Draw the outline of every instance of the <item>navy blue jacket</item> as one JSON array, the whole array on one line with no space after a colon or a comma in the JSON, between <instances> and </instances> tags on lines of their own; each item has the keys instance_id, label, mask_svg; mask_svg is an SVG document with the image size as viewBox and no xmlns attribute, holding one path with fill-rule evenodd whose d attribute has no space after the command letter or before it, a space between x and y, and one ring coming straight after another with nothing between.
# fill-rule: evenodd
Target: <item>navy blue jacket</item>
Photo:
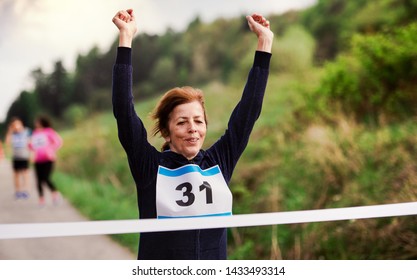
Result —
<instances>
[{"instance_id":1,"label":"navy blue jacket","mask_svg":"<svg viewBox=\"0 0 417 280\"><path fill-rule=\"evenodd\" d=\"M270 53L256 51L254 59L254 63L249 75L240 101L232 112L227 129L222 137L207 150L201 150L194 159L190 161L183 156L171 151L160 152L148 142L146 130L141 120L135 112L132 93L132 80L131 49L119 47L115 64L113 70L112 98L114 115L117 121L119 139L127 154L129 166L136 185L140 219L156 218L156 179L159 166L174 169L190 163L199 165L203 170L218 165L227 184L230 180L234 169L247 144L255 122L260 114L269 71ZM227 230L223 229L213 229L144 233L140 235L138 259L227 259ZM201 218L203 224L205 218Z\"/></svg>"}]
</instances>

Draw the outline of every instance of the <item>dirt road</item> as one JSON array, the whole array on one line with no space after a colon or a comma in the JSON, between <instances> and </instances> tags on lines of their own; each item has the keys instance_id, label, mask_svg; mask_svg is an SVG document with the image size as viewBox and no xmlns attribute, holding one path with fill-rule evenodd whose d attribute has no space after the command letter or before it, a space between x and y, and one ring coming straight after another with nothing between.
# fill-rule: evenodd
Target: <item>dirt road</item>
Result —
<instances>
[{"instance_id":1,"label":"dirt road","mask_svg":"<svg viewBox=\"0 0 417 280\"><path fill-rule=\"evenodd\" d=\"M136 259L133 253L112 240L109 236L82 236L80 237L62 237L0 240L0 259L7 260L124 260L132 260ZM3 160L0 163L0 223L21 223L86 221L86 219L64 199L59 205L53 205L51 201L50 193L46 191L46 206L42 207L38 207L38 198L35 185L34 173L30 174L29 186L31 186L30 193L30 198L26 200L16 200L14 197L14 192L12 172L10 162Z\"/></svg>"}]
</instances>

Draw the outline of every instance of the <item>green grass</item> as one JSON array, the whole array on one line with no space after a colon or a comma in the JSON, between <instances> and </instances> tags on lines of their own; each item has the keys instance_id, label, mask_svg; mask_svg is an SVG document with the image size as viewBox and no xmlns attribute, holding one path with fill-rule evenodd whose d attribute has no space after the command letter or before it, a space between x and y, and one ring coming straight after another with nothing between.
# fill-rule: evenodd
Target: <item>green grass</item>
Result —
<instances>
[{"instance_id":1,"label":"green grass","mask_svg":"<svg viewBox=\"0 0 417 280\"><path fill-rule=\"evenodd\" d=\"M127 194L109 184L102 184L95 182L78 179L57 171L54 175L54 179L63 195L74 205L79 209L82 214L92 220L119 220L138 219L138 214L136 200L136 196ZM111 235L111 237L134 252L136 252L138 244L138 234L118 234L116 235Z\"/></svg>"}]
</instances>

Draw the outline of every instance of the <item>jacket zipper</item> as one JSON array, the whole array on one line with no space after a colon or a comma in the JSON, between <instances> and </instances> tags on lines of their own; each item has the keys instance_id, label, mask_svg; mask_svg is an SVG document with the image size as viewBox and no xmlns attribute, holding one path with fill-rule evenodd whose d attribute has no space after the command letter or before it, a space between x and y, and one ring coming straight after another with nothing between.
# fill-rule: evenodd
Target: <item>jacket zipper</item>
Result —
<instances>
[{"instance_id":1,"label":"jacket zipper","mask_svg":"<svg viewBox=\"0 0 417 280\"><path fill-rule=\"evenodd\" d=\"M195 252L196 254L196 259L199 260L201 259L200 252L200 230L197 230L196 233L196 250L195 248L196 252Z\"/></svg>"},{"instance_id":2,"label":"jacket zipper","mask_svg":"<svg viewBox=\"0 0 417 280\"><path fill-rule=\"evenodd\" d=\"M199 260L201 259L200 252L200 230L196 230L196 238L195 249L196 259ZM195 164L195 161L193 160L188 160L189 164Z\"/></svg>"}]
</instances>

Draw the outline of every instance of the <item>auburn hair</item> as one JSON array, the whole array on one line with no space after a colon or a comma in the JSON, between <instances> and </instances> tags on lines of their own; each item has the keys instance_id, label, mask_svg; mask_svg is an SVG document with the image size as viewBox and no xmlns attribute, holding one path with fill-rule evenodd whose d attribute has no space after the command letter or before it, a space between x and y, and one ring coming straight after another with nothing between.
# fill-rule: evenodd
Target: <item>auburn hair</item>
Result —
<instances>
[{"instance_id":1,"label":"auburn hair","mask_svg":"<svg viewBox=\"0 0 417 280\"><path fill-rule=\"evenodd\" d=\"M197 101L201 104L204 114L204 120L207 126L207 119L206 112L204 104L204 96L203 92L199 89L188 86L182 87L176 87L166 92L161 98L156 106L152 112L150 116L155 122L152 132L155 137L159 132L163 138L169 136L169 121L171 112L175 109L176 106ZM165 142L162 147L162 151L169 149L169 143Z\"/></svg>"}]
</instances>

